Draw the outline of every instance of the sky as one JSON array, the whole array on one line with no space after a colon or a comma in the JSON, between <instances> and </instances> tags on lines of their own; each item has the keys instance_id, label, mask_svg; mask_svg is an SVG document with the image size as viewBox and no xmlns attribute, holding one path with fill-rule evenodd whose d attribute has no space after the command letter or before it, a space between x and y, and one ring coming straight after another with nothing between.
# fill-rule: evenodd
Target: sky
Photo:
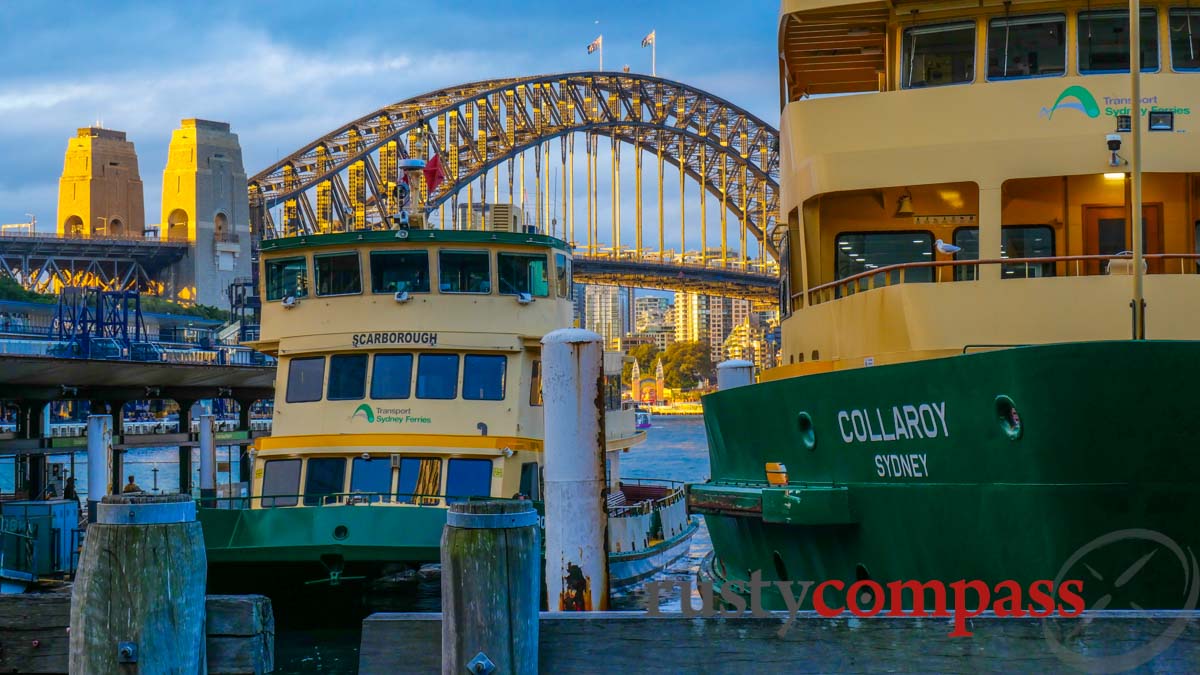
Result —
<instances>
[{"instance_id":1,"label":"sky","mask_svg":"<svg viewBox=\"0 0 1200 675\"><path fill-rule=\"evenodd\" d=\"M775 37L778 3L767 0L712 1L586 1L364 2L212 0L204 3L111 1L54 3L0 0L0 158L0 223L26 222L35 213L41 229L54 229L58 182L67 142L77 128L100 122L107 128L125 131L137 148L148 225L160 221L160 183L171 133L183 118L197 117L229 122L240 140L248 176L347 122L388 104L438 88L489 78L598 69L598 56L586 54L586 44L604 34L604 66L613 71L628 63L634 72L650 72L650 50L639 46L650 29L656 30L658 76L684 82L728 99L775 125L779 119ZM663 208L667 221L677 223L678 183ZM622 175L623 193L632 186L632 170ZM623 213L632 208L632 200L623 198Z\"/></svg>"}]
</instances>

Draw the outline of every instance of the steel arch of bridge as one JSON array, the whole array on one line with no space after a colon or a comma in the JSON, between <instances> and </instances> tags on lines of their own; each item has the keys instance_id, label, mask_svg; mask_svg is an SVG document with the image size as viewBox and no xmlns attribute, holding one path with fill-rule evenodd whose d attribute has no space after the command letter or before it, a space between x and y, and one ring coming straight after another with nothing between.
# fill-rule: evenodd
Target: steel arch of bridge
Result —
<instances>
[{"instance_id":1,"label":"steel arch of bridge","mask_svg":"<svg viewBox=\"0 0 1200 675\"><path fill-rule=\"evenodd\" d=\"M681 83L639 74L604 72L575 73L482 81L431 92L390 105L360 118L312 142L248 180L250 204L257 231L268 237L379 227L388 208L387 182L395 182L397 158L439 156L447 178L430 193L422 176L419 196L427 214L491 169L551 139L580 132L608 136L641 149L680 169L726 207L774 258L779 253L769 234L775 224L778 194L778 131L748 112L719 97ZM282 223L275 224L269 209L282 204ZM636 255L641 258L643 237L639 216ZM570 213L571 237L574 244L574 216Z\"/></svg>"}]
</instances>

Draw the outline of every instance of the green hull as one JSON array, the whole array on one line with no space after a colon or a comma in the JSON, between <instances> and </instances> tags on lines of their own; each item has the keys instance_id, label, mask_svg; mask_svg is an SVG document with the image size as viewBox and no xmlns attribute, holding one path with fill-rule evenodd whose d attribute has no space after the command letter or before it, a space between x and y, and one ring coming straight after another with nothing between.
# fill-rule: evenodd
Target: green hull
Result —
<instances>
[{"instance_id":1,"label":"green hull","mask_svg":"<svg viewBox=\"0 0 1200 675\"><path fill-rule=\"evenodd\" d=\"M716 556L712 568L716 583L745 580L757 569L765 580L839 580L848 585L866 577L878 582L982 580L991 587L1010 579L1027 589L1035 580L1082 579L1089 608L1106 595L1109 608L1180 608L1195 600L1194 550L1200 549L1200 400L1200 342L1104 342L1027 347L788 379L719 392L703 399L713 480L690 488L689 507L705 516ZM786 464L788 485L768 486L764 467L769 461ZM767 593L766 604L783 609L780 595ZM1151 534L1124 530L1149 530L1167 536L1179 549ZM1003 396L1018 410L1018 428Z\"/></svg>"}]
</instances>

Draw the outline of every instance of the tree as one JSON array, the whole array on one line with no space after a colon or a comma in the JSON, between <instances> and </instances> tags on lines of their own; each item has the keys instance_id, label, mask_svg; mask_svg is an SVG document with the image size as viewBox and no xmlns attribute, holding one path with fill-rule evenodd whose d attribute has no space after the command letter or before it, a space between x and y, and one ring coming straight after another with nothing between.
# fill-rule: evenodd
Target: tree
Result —
<instances>
[{"instance_id":1,"label":"tree","mask_svg":"<svg viewBox=\"0 0 1200 675\"><path fill-rule=\"evenodd\" d=\"M635 358L638 364L642 377L649 375L653 376L654 360L660 353L656 344L638 344L631 348L626 354ZM625 363L623 367L622 376L622 381L628 384L631 382L632 374L632 363Z\"/></svg>"},{"instance_id":2,"label":"tree","mask_svg":"<svg viewBox=\"0 0 1200 675\"><path fill-rule=\"evenodd\" d=\"M683 390L695 388L701 379L712 379L714 370L708 345L702 341L694 342L675 342L668 347L663 357L664 376L666 386L672 389Z\"/></svg>"}]
</instances>

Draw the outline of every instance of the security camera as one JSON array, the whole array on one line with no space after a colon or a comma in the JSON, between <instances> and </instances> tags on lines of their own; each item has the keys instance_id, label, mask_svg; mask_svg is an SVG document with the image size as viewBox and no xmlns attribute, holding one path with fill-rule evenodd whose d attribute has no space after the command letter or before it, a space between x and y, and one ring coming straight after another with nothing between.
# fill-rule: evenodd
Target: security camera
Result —
<instances>
[{"instance_id":1,"label":"security camera","mask_svg":"<svg viewBox=\"0 0 1200 675\"><path fill-rule=\"evenodd\" d=\"M1122 143L1122 137L1118 134L1107 134L1106 137L1107 146L1110 151L1115 152L1120 150Z\"/></svg>"},{"instance_id":2,"label":"security camera","mask_svg":"<svg viewBox=\"0 0 1200 675\"><path fill-rule=\"evenodd\" d=\"M409 225L409 213L405 210L401 210L398 215L396 219L400 227L407 228Z\"/></svg>"}]
</instances>

